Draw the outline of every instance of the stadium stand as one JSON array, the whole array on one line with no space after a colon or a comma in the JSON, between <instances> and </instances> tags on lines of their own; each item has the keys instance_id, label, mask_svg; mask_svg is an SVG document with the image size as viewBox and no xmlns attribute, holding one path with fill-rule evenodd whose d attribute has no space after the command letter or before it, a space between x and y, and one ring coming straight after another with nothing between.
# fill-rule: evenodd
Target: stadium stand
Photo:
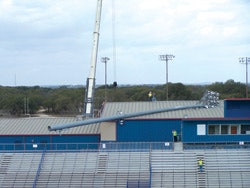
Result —
<instances>
[{"instance_id":1,"label":"stadium stand","mask_svg":"<svg viewBox=\"0 0 250 188\"><path fill-rule=\"evenodd\" d=\"M196 157L195 153L189 152L187 152L177 153L173 152L153 151L151 154L152 176L152 187L196 187L197 185L197 172Z\"/></svg>"},{"instance_id":2,"label":"stadium stand","mask_svg":"<svg viewBox=\"0 0 250 188\"><path fill-rule=\"evenodd\" d=\"M150 175L149 168L149 153L147 152L100 152L56 152L51 153L46 153L44 163L42 167L36 187L60 187L64 186L69 187L125 187L133 182L144 183L148 182L147 185L149 185L149 179Z\"/></svg>"},{"instance_id":3,"label":"stadium stand","mask_svg":"<svg viewBox=\"0 0 250 188\"><path fill-rule=\"evenodd\" d=\"M245 188L250 187L250 178L249 180L250 174L250 154L249 150L213 150L205 153L207 184L210 187L245 187Z\"/></svg>"},{"instance_id":4,"label":"stadium stand","mask_svg":"<svg viewBox=\"0 0 250 188\"><path fill-rule=\"evenodd\" d=\"M64 186L68 187L72 186L73 187L80 187L87 178L89 185L94 183L94 178L95 170L97 166L97 162L98 152L47 152L45 156L44 162L38 179L36 187L60 187Z\"/></svg>"},{"instance_id":5,"label":"stadium stand","mask_svg":"<svg viewBox=\"0 0 250 188\"><path fill-rule=\"evenodd\" d=\"M0 187L90 187L107 187L146 188L150 187L159 188L178 188L187 187L212 188L216 187L225 188L250 188L250 151L246 149L218 149L216 150L205 150L171 151L167 150L135 151L116 151L114 152L74 150L70 151L22 152L10 152L0 153ZM202 157L204 161L204 168L201 174L196 161Z\"/></svg>"},{"instance_id":6,"label":"stadium stand","mask_svg":"<svg viewBox=\"0 0 250 188\"><path fill-rule=\"evenodd\" d=\"M1 188L8 187L32 187L34 182L35 177L37 172L39 163L42 155L41 153L0 153L0 186Z\"/></svg>"}]
</instances>

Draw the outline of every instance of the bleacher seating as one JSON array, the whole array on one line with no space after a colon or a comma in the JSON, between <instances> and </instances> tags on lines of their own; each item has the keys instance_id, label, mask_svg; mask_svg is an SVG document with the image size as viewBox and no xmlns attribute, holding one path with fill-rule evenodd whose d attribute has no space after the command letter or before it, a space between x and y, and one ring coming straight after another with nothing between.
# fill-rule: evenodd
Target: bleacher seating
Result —
<instances>
[{"instance_id":1,"label":"bleacher seating","mask_svg":"<svg viewBox=\"0 0 250 188\"><path fill-rule=\"evenodd\" d=\"M168 188L175 187L197 187L197 168L196 157L195 153L189 152L183 152L179 153L171 152L153 151L151 154L152 176L152 187L170 187Z\"/></svg>"},{"instance_id":2,"label":"bleacher seating","mask_svg":"<svg viewBox=\"0 0 250 188\"><path fill-rule=\"evenodd\" d=\"M211 150L210 152L206 151L205 154L207 181L207 186L210 187L220 187L224 188L231 187L243 187L247 188L250 187L250 151L248 150Z\"/></svg>"},{"instance_id":3,"label":"bleacher seating","mask_svg":"<svg viewBox=\"0 0 250 188\"><path fill-rule=\"evenodd\" d=\"M32 187L37 171L38 167L42 154L40 153L0 153L0 186L1 188L8 187Z\"/></svg>"},{"instance_id":4,"label":"bleacher seating","mask_svg":"<svg viewBox=\"0 0 250 188\"><path fill-rule=\"evenodd\" d=\"M150 174L149 169L149 153L147 152L77 152L65 152L63 153L59 152L57 153L46 153L44 162L37 183L37 187L60 187L64 186L68 187L72 186L73 187L126 187L128 180L145 181L149 181Z\"/></svg>"},{"instance_id":5,"label":"bleacher seating","mask_svg":"<svg viewBox=\"0 0 250 188\"><path fill-rule=\"evenodd\" d=\"M0 187L88 187L107 187L146 188L150 187L159 188L159 187L174 188L190 187L213 188L219 187L224 188L250 188L250 150L244 149L239 150L233 149L228 150L222 149L218 150L199 150L177 151L155 150L144 152L134 152L130 151L116 152L102 152L68 151L52 152L48 151L43 155L42 151L31 153L0 153ZM198 167L197 162L200 157L204 160L204 170L200 173Z\"/></svg>"},{"instance_id":6,"label":"bleacher seating","mask_svg":"<svg viewBox=\"0 0 250 188\"><path fill-rule=\"evenodd\" d=\"M96 170L98 153L96 152L48 152L45 156L43 164L39 176L36 187L60 187L64 186L68 187L72 186L73 187L81 186L83 181L84 182L86 178L90 184L94 181L94 175Z\"/></svg>"}]
</instances>

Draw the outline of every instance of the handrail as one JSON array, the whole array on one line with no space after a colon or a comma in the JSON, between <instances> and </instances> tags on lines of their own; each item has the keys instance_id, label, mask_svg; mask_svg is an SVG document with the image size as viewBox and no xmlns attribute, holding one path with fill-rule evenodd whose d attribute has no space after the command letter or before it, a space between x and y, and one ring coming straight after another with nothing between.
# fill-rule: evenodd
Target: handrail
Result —
<instances>
[{"instance_id":1,"label":"handrail","mask_svg":"<svg viewBox=\"0 0 250 188\"><path fill-rule=\"evenodd\" d=\"M149 186L151 188L152 185L152 165L151 165L151 157L150 157L150 166L149 166L149 170L150 170L150 177L149 177ZM150 155L151 156L151 155Z\"/></svg>"},{"instance_id":2,"label":"handrail","mask_svg":"<svg viewBox=\"0 0 250 188\"><path fill-rule=\"evenodd\" d=\"M226 142L210 141L208 142L184 142L183 144L183 148L184 150L193 149L202 149L206 150L213 149L249 149L250 147L250 142L240 142L234 141Z\"/></svg>"},{"instance_id":3,"label":"handrail","mask_svg":"<svg viewBox=\"0 0 250 188\"><path fill-rule=\"evenodd\" d=\"M99 142L94 143L48 143L44 144L44 143L39 144L25 143L0 143L0 152L42 152L44 149L48 151L101 151L105 152L110 151L141 151L164 150L173 150L174 148L173 142ZM183 142L183 150L196 149L201 149L205 150L214 149L250 149L250 142L244 142L244 144L240 144L239 142L204 142L200 143L196 142Z\"/></svg>"},{"instance_id":4,"label":"handrail","mask_svg":"<svg viewBox=\"0 0 250 188\"><path fill-rule=\"evenodd\" d=\"M36 144L36 148L32 147L33 144L29 143L20 143L16 144L10 143L4 144L0 144L0 152L9 152L7 151L16 152L36 152L41 151L41 153L44 149L48 151L105 151L103 152L110 151L142 151L163 150L172 150L173 146L172 142L102 142L100 143L58 143Z\"/></svg>"},{"instance_id":5,"label":"handrail","mask_svg":"<svg viewBox=\"0 0 250 188\"><path fill-rule=\"evenodd\" d=\"M44 150L41 157L38 168L36 174L33 184L33 186L31 187L35 188L38 180L38 177L40 173L41 169L44 159L46 150Z\"/></svg>"}]
</instances>

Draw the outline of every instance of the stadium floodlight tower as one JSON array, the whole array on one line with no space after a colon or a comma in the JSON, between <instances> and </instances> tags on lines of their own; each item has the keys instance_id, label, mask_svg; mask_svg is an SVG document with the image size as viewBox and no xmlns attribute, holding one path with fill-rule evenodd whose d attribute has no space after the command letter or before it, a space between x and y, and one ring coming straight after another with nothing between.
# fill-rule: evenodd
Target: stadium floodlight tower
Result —
<instances>
[{"instance_id":1,"label":"stadium floodlight tower","mask_svg":"<svg viewBox=\"0 0 250 188\"><path fill-rule=\"evenodd\" d=\"M168 100L168 61L170 60L174 60L172 59L176 57L175 56L171 54L170 55L166 54L167 55L160 55L159 58L161 61L165 61L166 63L166 100Z\"/></svg>"},{"instance_id":2,"label":"stadium floodlight tower","mask_svg":"<svg viewBox=\"0 0 250 188\"><path fill-rule=\"evenodd\" d=\"M239 61L241 64L246 64L246 98L248 98L248 64L250 64L250 57L241 57L240 56Z\"/></svg>"},{"instance_id":3,"label":"stadium floodlight tower","mask_svg":"<svg viewBox=\"0 0 250 188\"><path fill-rule=\"evenodd\" d=\"M87 79L85 95L84 104L84 108L83 117L88 118L94 117L94 96L95 82L96 66L98 50L99 36L100 26L101 16L102 4L102 0L97 0L97 8L96 12L95 25L93 35L93 42L91 58L90 65L90 69L89 76Z\"/></svg>"}]
</instances>

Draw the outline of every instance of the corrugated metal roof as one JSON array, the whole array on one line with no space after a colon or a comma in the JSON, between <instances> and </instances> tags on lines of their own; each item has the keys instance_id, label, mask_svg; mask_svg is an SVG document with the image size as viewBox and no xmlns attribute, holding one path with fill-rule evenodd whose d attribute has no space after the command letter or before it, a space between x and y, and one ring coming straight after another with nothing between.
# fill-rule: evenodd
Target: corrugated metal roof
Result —
<instances>
[{"instance_id":1,"label":"corrugated metal roof","mask_svg":"<svg viewBox=\"0 0 250 188\"><path fill-rule=\"evenodd\" d=\"M75 117L29 117L27 118L0 118L0 135L51 135L58 134L58 132L51 132L46 127L59 124L64 124L74 122L79 120ZM164 108L173 108L179 106L188 106L197 104L198 101L156 101L152 102L148 101L149 102L109 102L105 104L101 117L114 116L120 112L124 113L129 113L146 111ZM224 102L220 100L220 104L218 107L209 109L203 108L181 110L166 112L143 116L132 118L135 119L150 119L183 118L185 117L190 118L224 118ZM99 123L94 124L67 129L62 131L62 134L100 134Z\"/></svg>"},{"instance_id":2,"label":"corrugated metal roof","mask_svg":"<svg viewBox=\"0 0 250 188\"><path fill-rule=\"evenodd\" d=\"M200 101L158 101L150 102L152 101L149 101L145 102L110 102L106 103L103 110L102 117L114 116L120 112L124 114L136 112L140 112L153 110L165 108L172 108L182 106L189 106L197 104ZM220 100L220 103L218 107L214 108L205 108L189 109L166 112L149 115L132 118L135 119L154 119L175 118L185 118L183 117L192 118L223 118L224 116L224 102Z\"/></svg>"},{"instance_id":3,"label":"corrugated metal roof","mask_svg":"<svg viewBox=\"0 0 250 188\"><path fill-rule=\"evenodd\" d=\"M44 117L40 118L36 117L30 117L26 118L0 118L0 134L3 135L51 135L58 134L58 132L52 132L48 131L48 126L56 125L59 124L63 124L77 121L79 120L75 117ZM77 127L61 131L62 134L99 134L99 124L92 124L90 125Z\"/></svg>"}]
</instances>

